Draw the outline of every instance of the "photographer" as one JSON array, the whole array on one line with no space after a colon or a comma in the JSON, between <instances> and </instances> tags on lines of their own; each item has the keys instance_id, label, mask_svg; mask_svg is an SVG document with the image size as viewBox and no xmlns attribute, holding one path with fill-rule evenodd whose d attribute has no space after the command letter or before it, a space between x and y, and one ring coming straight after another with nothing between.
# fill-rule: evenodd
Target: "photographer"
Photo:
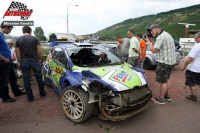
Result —
<instances>
[{"instance_id":1,"label":"photographer","mask_svg":"<svg viewBox=\"0 0 200 133\"><path fill-rule=\"evenodd\" d=\"M170 102L171 100L170 96L168 94L170 87L170 77L172 69L175 65L174 65L176 61L175 56L175 48L174 41L171 35L168 33L162 30L162 28L157 24L153 24L147 30L151 36L147 35L146 39L150 49L152 53L156 53L156 59L157 63L156 72L156 81L160 83L160 96L152 100L156 103L161 104L165 104L164 99ZM152 44L153 41L149 41L153 39L151 38L153 37L156 38L155 44Z\"/></svg>"}]
</instances>

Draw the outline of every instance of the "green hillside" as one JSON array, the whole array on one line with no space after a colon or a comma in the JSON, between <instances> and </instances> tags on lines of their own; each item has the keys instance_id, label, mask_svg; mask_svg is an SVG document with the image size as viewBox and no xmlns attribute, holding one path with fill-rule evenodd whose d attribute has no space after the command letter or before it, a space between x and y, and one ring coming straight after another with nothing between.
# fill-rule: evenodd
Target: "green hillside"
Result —
<instances>
[{"instance_id":1,"label":"green hillside","mask_svg":"<svg viewBox=\"0 0 200 133\"><path fill-rule=\"evenodd\" d=\"M196 5L184 8L177 9L166 12L159 13L155 15L142 16L142 17L131 19L126 20L122 22L106 28L102 30L97 32L96 34L100 34L102 38L103 37L107 37L114 38L118 35L120 35L124 37L127 37L127 31L130 29L134 30L135 34L141 33L142 34L146 33L146 29L152 24L156 23L161 25L163 29L164 30L168 32L172 35L174 39L179 39L180 37L184 37L185 27L184 25L180 25L177 23L187 23L196 24L196 26L191 26L190 25L189 30L200 30L200 4L198 5Z\"/></svg>"}]
</instances>

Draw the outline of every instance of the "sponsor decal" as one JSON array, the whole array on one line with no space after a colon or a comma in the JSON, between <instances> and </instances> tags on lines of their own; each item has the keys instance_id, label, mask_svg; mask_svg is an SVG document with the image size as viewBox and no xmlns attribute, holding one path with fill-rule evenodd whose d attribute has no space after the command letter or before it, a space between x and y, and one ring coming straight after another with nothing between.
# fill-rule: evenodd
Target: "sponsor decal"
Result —
<instances>
[{"instance_id":1,"label":"sponsor decal","mask_svg":"<svg viewBox=\"0 0 200 133\"><path fill-rule=\"evenodd\" d=\"M121 72L114 76L113 77L114 79L118 81L122 80L122 82L125 82L128 76L128 74L126 72L122 71Z\"/></svg>"},{"instance_id":2,"label":"sponsor decal","mask_svg":"<svg viewBox=\"0 0 200 133\"><path fill-rule=\"evenodd\" d=\"M128 81L131 81L132 77L133 79L134 74L133 72L128 79Z\"/></svg>"},{"instance_id":3,"label":"sponsor decal","mask_svg":"<svg viewBox=\"0 0 200 133\"><path fill-rule=\"evenodd\" d=\"M54 71L59 74L62 75L63 74L63 70L60 68L56 67Z\"/></svg>"}]
</instances>

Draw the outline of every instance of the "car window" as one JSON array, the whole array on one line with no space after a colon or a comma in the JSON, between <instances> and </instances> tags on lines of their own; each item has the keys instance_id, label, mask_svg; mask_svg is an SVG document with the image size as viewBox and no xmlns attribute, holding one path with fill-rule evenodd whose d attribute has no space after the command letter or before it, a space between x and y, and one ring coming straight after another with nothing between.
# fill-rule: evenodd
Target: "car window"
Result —
<instances>
[{"instance_id":1,"label":"car window","mask_svg":"<svg viewBox=\"0 0 200 133\"><path fill-rule=\"evenodd\" d=\"M67 63L67 59L64 51L62 48L57 47L53 49L52 54L52 59L57 63L64 67L65 67L66 64L67 66L68 61Z\"/></svg>"},{"instance_id":2,"label":"car window","mask_svg":"<svg viewBox=\"0 0 200 133\"><path fill-rule=\"evenodd\" d=\"M75 47L71 48L67 48L66 50L70 57L73 63L74 64L78 66L88 66L86 67L94 66L111 65L118 64L122 64L123 62L117 57L108 51L104 49L96 47L91 48L79 47ZM106 61L108 62L98 62L101 60L102 56L100 55L105 54L108 60Z\"/></svg>"}]
</instances>

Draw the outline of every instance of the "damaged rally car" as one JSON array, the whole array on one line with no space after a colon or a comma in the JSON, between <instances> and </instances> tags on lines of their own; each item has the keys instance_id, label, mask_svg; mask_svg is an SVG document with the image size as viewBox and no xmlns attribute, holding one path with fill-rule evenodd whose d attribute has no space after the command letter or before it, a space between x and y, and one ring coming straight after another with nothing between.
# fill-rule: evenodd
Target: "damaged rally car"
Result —
<instances>
[{"instance_id":1,"label":"damaged rally car","mask_svg":"<svg viewBox=\"0 0 200 133\"><path fill-rule=\"evenodd\" d=\"M135 68L122 61L117 57L108 51L100 48L94 47L89 47L89 45L85 45L88 47L81 47L74 43L57 43L57 45L52 48L51 53L47 58L43 65L44 80L45 84L52 86L55 91L61 96L61 105L68 119L74 122L82 122L87 119L93 114L97 114L99 118L105 120L118 121L126 119L133 115L142 111L149 107L149 100L152 96L146 76L144 75L144 71L138 68ZM106 57L108 60L104 60L102 56Z\"/></svg>"}]
</instances>

